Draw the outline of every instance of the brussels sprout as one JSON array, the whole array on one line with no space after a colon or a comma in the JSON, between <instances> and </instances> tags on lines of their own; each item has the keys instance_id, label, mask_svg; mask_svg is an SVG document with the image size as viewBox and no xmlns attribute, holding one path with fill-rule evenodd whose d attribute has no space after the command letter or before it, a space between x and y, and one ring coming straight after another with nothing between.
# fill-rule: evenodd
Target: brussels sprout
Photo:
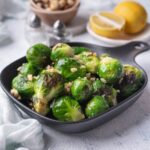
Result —
<instances>
[{"instance_id":1,"label":"brussels sprout","mask_svg":"<svg viewBox=\"0 0 150 150\"><path fill-rule=\"evenodd\" d=\"M73 47L74 53L76 55L81 53L85 51L89 51L87 48L83 47Z\"/></svg>"},{"instance_id":2,"label":"brussels sprout","mask_svg":"<svg viewBox=\"0 0 150 150\"><path fill-rule=\"evenodd\" d=\"M101 80L97 79L93 82L93 93L96 94L100 94L105 87L105 85Z\"/></svg>"},{"instance_id":3,"label":"brussels sprout","mask_svg":"<svg viewBox=\"0 0 150 150\"><path fill-rule=\"evenodd\" d=\"M105 88L103 88L103 90L101 92L102 95L105 96L105 97L108 102L109 106L116 106L117 104L117 90L110 86L105 86Z\"/></svg>"},{"instance_id":4,"label":"brussels sprout","mask_svg":"<svg viewBox=\"0 0 150 150\"><path fill-rule=\"evenodd\" d=\"M81 66L77 61L71 58L64 58L57 61L59 62L56 62L55 67L60 73L63 77L69 81L73 80L79 77L84 77L86 73L86 68L85 66Z\"/></svg>"},{"instance_id":5,"label":"brussels sprout","mask_svg":"<svg viewBox=\"0 0 150 150\"><path fill-rule=\"evenodd\" d=\"M124 98L129 97L131 95L141 87L143 83L144 79L142 71L135 67L130 65L124 65L124 73L118 84L118 89L119 87L121 97Z\"/></svg>"},{"instance_id":6,"label":"brussels sprout","mask_svg":"<svg viewBox=\"0 0 150 150\"><path fill-rule=\"evenodd\" d=\"M55 45L52 49L51 56L51 60L55 61L61 58L67 57L71 57L74 56L74 50L72 49L73 48L68 45L63 43L59 43Z\"/></svg>"},{"instance_id":7,"label":"brussels sprout","mask_svg":"<svg viewBox=\"0 0 150 150\"><path fill-rule=\"evenodd\" d=\"M18 70L21 74L28 75L29 74L36 75L38 71L37 67L34 66L30 63L25 63L20 67L19 66Z\"/></svg>"},{"instance_id":8,"label":"brussels sprout","mask_svg":"<svg viewBox=\"0 0 150 150\"><path fill-rule=\"evenodd\" d=\"M114 84L119 80L121 76L123 71L123 67L119 60L109 57L105 56L107 57L102 57L98 66L97 75L98 73L99 77L104 78L102 79L106 80L107 83Z\"/></svg>"},{"instance_id":9,"label":"brussels sprout","mask_svg":"<svg viewBox=\"0 0 150 150\"><path fill-rule=\"evenodd\" d=\"M33 104L35 111L43 115L47 114L49 112L47 112L49 107L48 105L51 100L56 97L62 92L63 88L63 80L61 76L61 75L54 71L50 70L43 70L39 76L37 78L35 82L34 87L35 93L33 97Z\"/></svg>"},{"instance_id":10,"label":"brussels sprout","mask_svg":"<svg viewBox=\"0 0 150 150\"><path fill-rule=\"evenodd\" d=\"M99 59L97 58L96 53L88 52L83 52L80 54L75 56L75 59L77 59L79 63L80 63L86 66L88 72L92 73L96 73L97 72L97 68L99 63Z\"/></svg>"},{"instance_id":11,"label":"brussels sprout","mask_svg":"<svg viewBox=\"0 0 150 150\"><path fill-rule=\"evenodd\" d=\"M62 97L56 100L53 105L52 110L53 114L55 118L61 121L79 121L85 118L84 114L81 111L81 107L78 102L69 96L65 96L63 97Z\"/></svg>"},{"instance_id":12,"label":"brussels sprout","mask_svg":"<svg viewBox=\"0 0 150 150\"><path fill-rule=\"evenodd\" d=\"M75 80L74 80L71 87L71 91L72 95L76 100L81 101L85 100L86 99L90 98L90 97L93 93L93 91L92 82L89 80L85 78L79 78Z\"/></svg>"},{"instance_id":13,"label":"brussels sprout","mask_svg":"<svg viewBox=\"0 0 150 150\"><path fill-rule=\"evenodd\" d=\"M26 57L27 57L28 63L29 61L32 65L40 67L44 67L46 64L50 62L50 60L49 56L51 52L51 49L45 45L43 44L36 44L34 45L28 49Z\"/></svg>"},{"instance_id":14,"label":"brussels sprout","mask_svg":"<svg viewBox=\"0 0 150 150\"><path fill-rule=\"evenodd\" d=\"M85 112L87 117L90 118L102 113L106 111L109 107L109 106L105 98L101 96L95 96L94 98L89 101L86 107Z\"/></svg>"},{"instance_id":15,"label":"brussels sprout","mask_svg":"<svg viewBox=\"0 0 150 150\"><path fill-rule=\"evenodd\" d=\"M34 93L34 86L33 81L28 80L27 76L20 74L19 74L13 79L12 84L12 88L16 89L18 91L22 98L31 98L31 97Z\"/></svg>"}]
</instances>

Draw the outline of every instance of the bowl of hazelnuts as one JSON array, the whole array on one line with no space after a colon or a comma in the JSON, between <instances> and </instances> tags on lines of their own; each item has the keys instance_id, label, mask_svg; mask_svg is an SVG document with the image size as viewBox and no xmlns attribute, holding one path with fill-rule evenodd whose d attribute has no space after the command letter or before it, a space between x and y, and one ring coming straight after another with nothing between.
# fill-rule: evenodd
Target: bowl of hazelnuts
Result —
<instances>
[{"instance_id":1,"label":"bowl of hazelnuts","mask_svg":"<svg viewBox=\"0 0 150 150\"><path fill-rule=\"evenodd\" d=\"M31 0L30 7L31 5L31 10L46 24L51 26L57 20L59 20L66 24L70 23L76 15L80 4L80 0Z\"/></svg>"}]
</instances>

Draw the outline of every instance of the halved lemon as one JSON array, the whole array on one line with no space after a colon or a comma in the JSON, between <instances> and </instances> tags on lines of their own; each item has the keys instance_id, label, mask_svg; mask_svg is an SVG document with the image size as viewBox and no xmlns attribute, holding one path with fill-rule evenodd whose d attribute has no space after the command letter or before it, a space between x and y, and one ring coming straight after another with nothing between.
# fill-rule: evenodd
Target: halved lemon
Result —
<instances>
[{"instance_id":1,"label":"halved lemon","mask_svg":"<svg viewBox=\"0 0 150 150\"><path fill-rule=\"evenodd\" d=\"M100 12L100 13L90 16L89 23L90 26L93 31L97 34L105 37L114 38L119 37L119 36L122 32L124 30L125 24L125 20L124 18L119 16L112 12Z\"/></svg>"}]
</instances>

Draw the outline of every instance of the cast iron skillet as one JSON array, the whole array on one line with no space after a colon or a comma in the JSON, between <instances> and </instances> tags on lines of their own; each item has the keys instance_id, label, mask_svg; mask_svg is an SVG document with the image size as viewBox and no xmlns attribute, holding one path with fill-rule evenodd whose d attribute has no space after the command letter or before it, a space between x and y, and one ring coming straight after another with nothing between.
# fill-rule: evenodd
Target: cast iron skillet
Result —
<instances>
[{"instance_id":1,"label":"cast iron skillet","mask_svg":"<svg viewBox=\"0 0 150 150\"><path fill-rule=\"evenodd\" d=\"M16 70L22 63L26 62L26 61L25 57L19 59L7 66L1 73L1 86L12 102L15 104L25 112L32 117L47 125L48 126L52 127L57 130L67 133L77 133L87 131L96 127L99 126L107 121L108 121L115 117L125 110L130 106L140 97L144 90L147 84L148 78L147 79L147 74L145 72L134 60L136 55L149 49L150 47L149 45L143 42L133 42L123 46L112 48L108 48L100 46L84 43L80 43L76 42L78 43L68 43L72 46L81 46L86 47L92 50L98 54L103 53L107 53L111 55L113 57L115 57L122 61L122 63L132 64L133 65L143 70L143 73L145 81L144 81L143 85L139 90L129 97L120 102L117 106L111 108L106 112L100 115L98 115L90 119L86 119L82 121L76 122L75 123L69 122L68 123L62 122L42 116L42 115L38 114L26 106L16 99L10 94L11 82L13 78L17 75L17 71Z\"/></svg>"}]
</instances>

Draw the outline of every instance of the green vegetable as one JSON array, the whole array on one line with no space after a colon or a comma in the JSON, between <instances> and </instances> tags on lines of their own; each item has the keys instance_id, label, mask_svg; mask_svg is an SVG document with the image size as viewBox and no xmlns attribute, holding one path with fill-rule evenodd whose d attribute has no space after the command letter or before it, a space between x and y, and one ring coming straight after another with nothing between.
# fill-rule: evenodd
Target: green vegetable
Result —
<instances>
[{"instance_id":1,"label":"green vegetable","mask_svg":"<svg viewBox=\"0 0 150 150\"><path fill-rule=\"evenodd\" d=\"M80 101L87 100L93 93L93 87L91 86L92 84L93 83L89 80L85 78L79 78L75 80L74 80L71 87L71 91L72 95L76 100Z\"/></svg>"},{"instance_id":2,"label":"green vegetable","mask_svg":"<svg viewBox=\"0 0 150 150\"><path fill-rule=\"evenodd\" d=\"M89 52L83 52L80 54L75 56L75 59L80 63L86 66L88 72L92 73L96 73L97 72L97 68L99 64L99 60L96 55L95 53Z\"/></svg>"},{"instance_id":3,"label":"green vegetable","mask_svg":"<svg viewBox=\"0 0 150 150\"><path fill-rule=\"evenodd\" d=\"M86 73L86 69L85 66L81 66L77 61L71 58L64 58L57 61L59 62L56 62L55 67L65 79L69 81L74 80L79 77L84 77Z\"/></svg>"},{"instance_id":4,"label":"green vegetable","mask_svg":"<svg viewBox=\"0 0 150 150\"><path fill-rule=\"evenodd\" d=\"M34 93L34 86L33 81L29 81L27 77L27 76L20 74L19 74L13 79L12 84L12 88L16 89L19 93L21 96L21 97L26 98L31 98L31 97Z\"/></svg>"},{"instance_id":5,"label":"green vegetable","mask_svg":"<svg viewBox=\"0 0 150 150\"><path fill-rule=\"evenodd\" d=\"M105 96L105 97L108 102L109 106L116 106L117 104L117 90L110 86L105 86L105 88L103 88L103 90L101 92L102 95Z\"/></svg>"},{"instance_id":6,"label":"green vegetable","mask_svg":"<svg viewBox=\"0 0 150 150\"><path fill-rule=\"evenodd\" d=\"M110 106L114 106L117 105L117 90L116 90L112 87L105 84L100 80L97 79L97 80L93 82L93 84L94 94L101 95L105 96L105 98Z\"/></svg>"},{"instance_id":7,"label":"green vegetable","mask_svg":"<svg viewBox=\"0 0 150 150\"><path fill-rule=\"evenodd\" d=\"M119 87L121 97L124 98L128 97L138 90L142 85L143 83L144 78L143 75L142 71L135 67L130 65L124 65L124 73L118 84L118 89Z\"/></svg>"},{"instance_id":8,"label":"green vegetable","mask_svg":"<svg viewBox=\"0 0 150 150\"><path fill-rule=\"evenodd\" d=\"M48 112L49 105L48 105L51 100L56 97L60 95L63 90L63 80L60 74L56 72L55 71L55 70L50 72L49 70L43 70L35 82L34 87L35 93L33 97L33 103L35 111L43 115L47 114Z\"/></svg>"},{"instance_id":9,"label":"green vegetable","mask_svg":"<svg viewBox=\"0 0 150 150\"><path fill-rule=\"evenodd\" d=\"M85 51L89 51L87 48L83 47L73 47L74 53L76 55L81 53Z\"/></svg>"},{"instance_id":10,"label":"green vegetable","mask_svg":"<svg viewBox=\"0 0 150 150\"><path fill-rule=\"evenodd\" d=\"M105 87L105 85L101 80L97 79L93 82L93 91L94 89L93 93L96 94L100 94Z\"/></svg>"},{"instance_id":11,"label":"green vegetable","mask_svg":"<svg viewBox=\"0 0 150 150\"><path fill-rule=\"evenodd\" d=\"M19 72L22 74L27 75L29 74L36 75L38 71L37 67L36 67L30 63L25 63L19 68Z\"/></svg>"},{"instance_id":12,"label":"green vegetable","mask_svg":"<svg viewBox=\"0 0 150 150\"><path fill-rule=\"evenodd\" d=\"M72 49L73 48L68 45L63 43L59 43L55 45L52 49L51 56L51 60L55 61L61 58L70 57L74 56L74 50Z\"/></svg>"},{"instance_id":13,"label":"green vegetable","mask_svg":"<svg viewBox=\"0 0 150 150\"><path fill-rule=\"evenodd\" d=\"M68 96L63 96L65 97L61 97L57 99L54 103L53 108L52 106L52 111L55 118L62 121L79 121L84 119L85 117L83 113L81 112L81 108L78 102L72 98Z\"/></svg>"},{"instance_id":14,"label":"green vegetable","mask_svg":"<svg viewBox=\"0 0 150 150\"><path fill-rule=\"evenodd\" d=\"M51 49L45 45L43 44L36 44L34 45L28 49L26 57L27 57L28 63L29 61L32 65L42 68L40 67L44 67L46 64L50 63L50 58L49 58L51 51Z\"/></svg>"},{"instance_id":15,"label":"green vegetable","mask_svg":"<svg viewBox=\"0 0 150 150\"><path fill-rule=\"evenodd\" d=\"M97 75L98 73L99 77L104 78L102 79L106 80L107 83L111 84L115 84L120 78L123 72L123 67L119 60L106 56L107 57L102 57L98 66Z\"/></svg>"},{"instance_id":16,"label":"green vegetable","mask_svg":"<svg viewBox=\"0 0 150 150\"><path fill-rule=\"evenodd\" d=\"M101 96L95 96L94 98L89 101L86 107L85 112L87 117L90 118L102 113L106 111L109 107L109 106L105 98Z\"/></svg>"}]
</instances>

